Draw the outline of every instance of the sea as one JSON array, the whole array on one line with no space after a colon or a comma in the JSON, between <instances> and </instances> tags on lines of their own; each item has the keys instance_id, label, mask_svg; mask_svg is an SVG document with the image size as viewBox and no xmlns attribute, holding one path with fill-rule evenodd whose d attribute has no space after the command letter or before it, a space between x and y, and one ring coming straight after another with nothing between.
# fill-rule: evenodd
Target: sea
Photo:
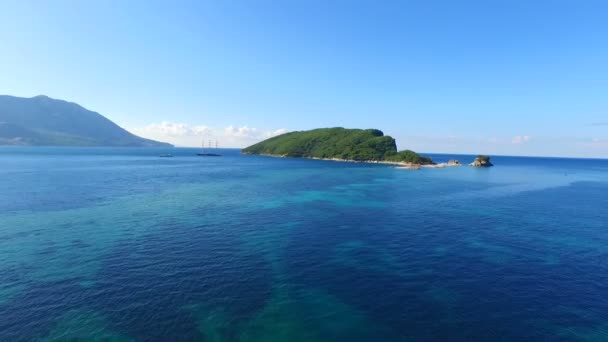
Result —
<instances>
[{"instance_id":1,"label":"sea","mask_svg":"<svg viewBox=\"0 0 608 342\"><path fill-rule=\"evenodd\" d=\"M238 150L221 149L222 157L197 157L198 149L0 147L0 341L608 341L608 160L493 156L494 168L453 167L438 169L405 170L383 165L241 155ZM465 165L475 158L471 155L429 155L439 162L457 158ZM173 158L159 158L169 152Z\"/></svg>"}]
</instances>

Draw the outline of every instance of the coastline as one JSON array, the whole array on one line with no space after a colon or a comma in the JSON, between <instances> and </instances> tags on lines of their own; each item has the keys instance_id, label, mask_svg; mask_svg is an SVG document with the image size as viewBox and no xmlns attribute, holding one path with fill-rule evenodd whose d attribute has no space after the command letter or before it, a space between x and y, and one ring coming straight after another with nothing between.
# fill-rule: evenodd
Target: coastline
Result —
<instances>
[{"instance_id":1,"label":"coastline","mask_svg":"<svg viewBox=\"0 0 608 342\"><path fill-rule=\"evenodd\" d=\"M462 166L462 164L439 163L435 164L416 164L403 162L381 161L367 160L369 161L362 161L350 160L338 158L329 158L307 157L292 157L296 158L318 160L340 162L356 163L379 164L392 165L394 168L399 169L416 170L424 168L428 168L432 169L436 168L455 167ZM265 154L260 154L244 153L242 154L256 155L279 158L292 158L285 155Z\"/></svg>"}]
</instances>

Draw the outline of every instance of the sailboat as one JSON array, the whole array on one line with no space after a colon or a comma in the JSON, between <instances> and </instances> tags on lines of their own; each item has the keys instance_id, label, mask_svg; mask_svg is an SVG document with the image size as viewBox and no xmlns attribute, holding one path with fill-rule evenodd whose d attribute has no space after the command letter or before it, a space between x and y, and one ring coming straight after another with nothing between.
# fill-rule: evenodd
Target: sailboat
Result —
<instances>
[{"instance_id":1,"label":"sailboat","mask_svg":"<svg viewBox=\"0 0 608 342\"><path fill-rule=\"evenodd\" d=\"M200 153L197 153L197 156L209 156L218 157L222 155L220 154L214 153L210 153L205 151L205 143L203 139L202 145L202 149ZM211 149L211 140L209 140L209 149ZM218 145L216 140L215 149L217 149Z\"/></svg>"}]
</instances>

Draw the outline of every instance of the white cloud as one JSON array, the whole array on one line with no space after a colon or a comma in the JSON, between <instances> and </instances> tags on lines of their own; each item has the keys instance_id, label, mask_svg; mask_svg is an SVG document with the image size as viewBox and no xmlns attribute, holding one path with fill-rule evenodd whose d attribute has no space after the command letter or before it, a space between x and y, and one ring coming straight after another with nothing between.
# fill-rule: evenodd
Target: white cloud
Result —
<instances>
[{"instance_id":1,"label":"white cloud","mask_svg":"<svg viewBox=\"0 0 608 342\"><path fill-rule=\"evenodd\" d=\"M608 138L593 138L590 143L585 143L584 145L590 148L598 150L602 150L608 152Z\"/></svg>"},{"instance_id":2,"label":"white cloud","mask_svg":"<svg viewBox=\"0 0 608 342\"><path fill-rule=\"evenodd\" d=\"M160 123L153 123L142 128L134 129L143 134L152 134L164 136L175 137L179 137L197 135L202 135L211 134L212 130L206 126L191 126L186 124L169 122L164 121Z\"/></svg>"},{"instance_id":3,"label":"white cloud","mask_svg":"<svg viewBox=\"0 0 608 342\"><path fill-rule=\"evenodd\" d=\"M284 134L290 131L284 128L282 128L274 131L269 131L265 133L266 138L268 138Z\"/></svg>"},{"instance_id":4,"label":"white cloud","mask_svg":"<svg viewBox=\"0 0 608 342\"><path fill-rule=\"evenodd\" d=\"M241 137L255 137L259 131L255 128L250 128L246 126L239 127L235 127L231 126L226 127L224 131L226 136Z\"/></svg>"},{"instance_id":5,"label":"white cloud","mask_svg":"<svg viewBox=\"0 0 608 342\"><path fill-rule=\"evenodd\" d=\"M223 129L210 127L202 125L193 125L163 121L160 123L153 123L143 127L129 129L132 133L147 138L171 143L177 146L200 146L204 139L206 145L210 139L213 145L217 141L220 147L244 147L270 137L288 132L288 130L283 128L275 130L265 130L244 126L229 126Z\"/></svg>"},{"instance_id":6,"label":"white cloud","mask_svg":"<svg viewBox=\"0 0 608 342\"><path fill-rule=\"evenodd\" d=\"M512 144L523 144L529 142L531 139L531 137L526 135L519 135L512 138Z\"/></svg>"}]
</instances>

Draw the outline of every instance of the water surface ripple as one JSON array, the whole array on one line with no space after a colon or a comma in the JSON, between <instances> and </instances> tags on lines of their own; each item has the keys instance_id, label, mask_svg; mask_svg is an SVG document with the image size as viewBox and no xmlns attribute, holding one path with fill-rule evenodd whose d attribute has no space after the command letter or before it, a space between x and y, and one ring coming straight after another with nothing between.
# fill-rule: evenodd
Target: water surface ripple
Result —
<instances>
[{"instance_id":1,"label":"water surface ripple","mask_svg":"<svg viewBox=\"0 0 608 342\"><path fill-rule=\"evenodd\" d=\"M235 150L223 150L222 158L198 158L193 149L173 149L174 158L157 158L166 151L152 149L62 148L0 148L0 341L159 341L174 340L197 341L490 341L608 341L608 175L608 160L496 157L494 169L455 168L413 171L394 169L386 166L250 156L242 156ZM454 156L434 155L441 162ZM473 156L455 156L466 163Z\"/></svg>"}]
</instances>

